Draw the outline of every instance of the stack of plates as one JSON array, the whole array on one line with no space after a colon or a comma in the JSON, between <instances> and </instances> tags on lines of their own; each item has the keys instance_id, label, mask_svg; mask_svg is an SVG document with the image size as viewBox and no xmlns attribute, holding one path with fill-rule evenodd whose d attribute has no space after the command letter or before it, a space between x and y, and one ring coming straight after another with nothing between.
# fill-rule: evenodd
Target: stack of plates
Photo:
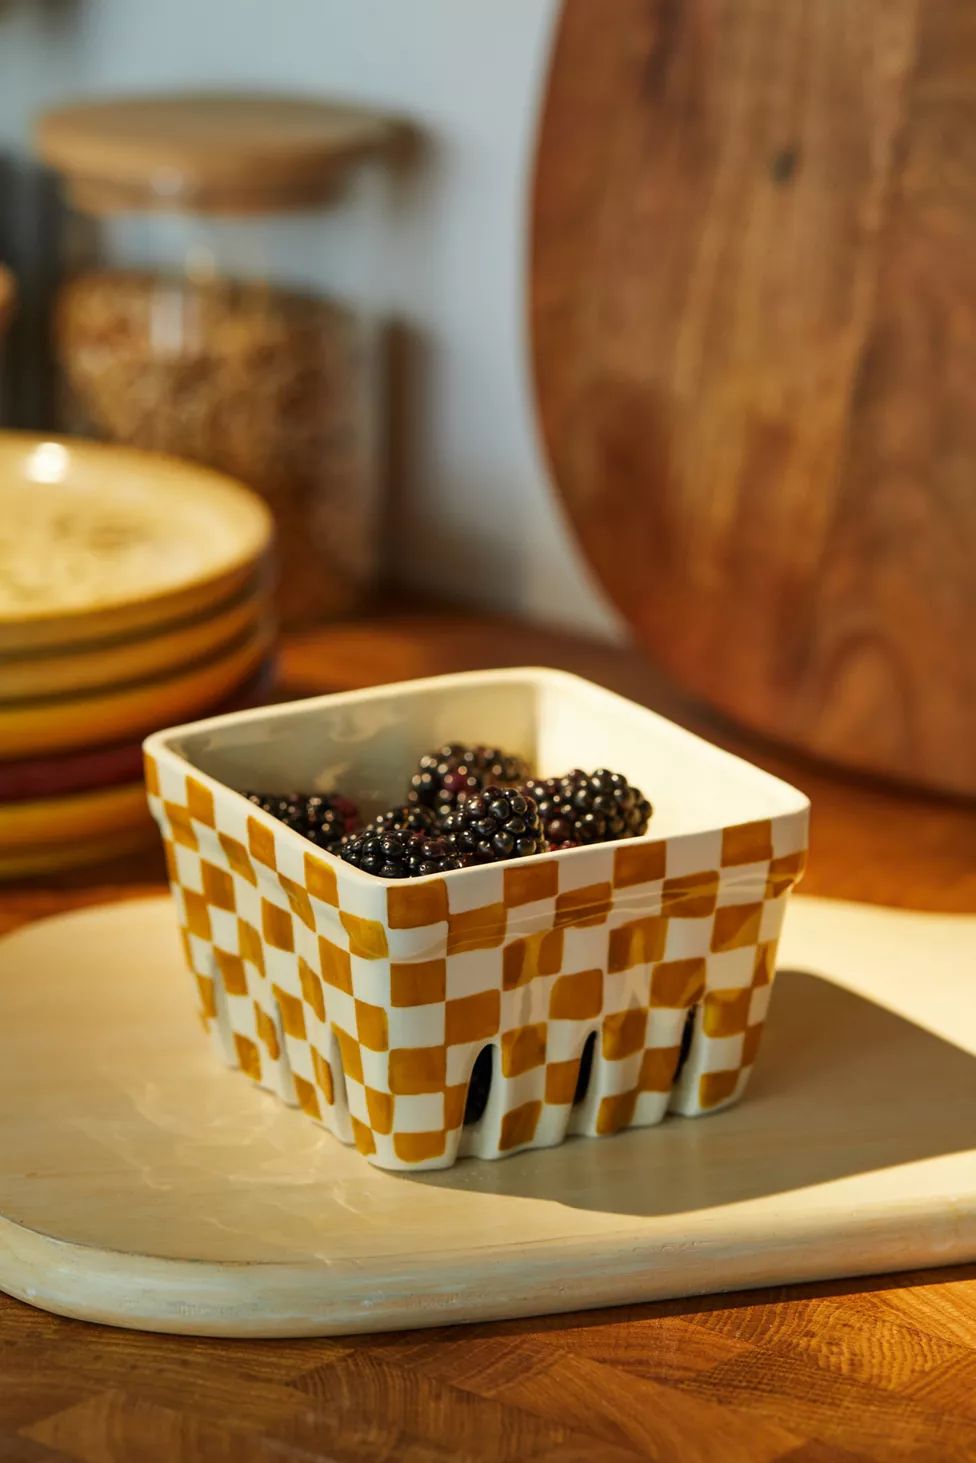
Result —
<instances>
[{"instance_id":1,"label":"stack of plates","mask_svg":"<svg viewBox=\"0 0 976 1463\"><path fill-rule=\"evenodd\" d=\"M82 442L0 432L0 877L29 874L117 855L141 842L150 828L141 776L141 739L152 729L259 700L269 681L272 640L269 559L272 534L270 517L262 501L240 484L207 469L163 456Z\"/></svg>"}]
</instances>

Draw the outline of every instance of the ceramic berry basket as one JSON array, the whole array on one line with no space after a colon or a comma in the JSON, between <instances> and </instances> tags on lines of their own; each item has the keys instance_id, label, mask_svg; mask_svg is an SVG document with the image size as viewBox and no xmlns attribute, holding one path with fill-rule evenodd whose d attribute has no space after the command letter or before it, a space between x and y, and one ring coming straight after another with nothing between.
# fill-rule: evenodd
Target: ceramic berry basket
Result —
<instances>
[{"instance_id":1,"label":"ceramic berry basket","mask_svg":"<svg viewBox=\"0 0 976 1463\"><path fill-rule=\"evenodd\" d=\"M446 676L241 712L158 733L145 743L148 798L163 835L175 904L204 1019L222 1058L385 1168L417 1170L450 1166L459 1155L493 1158L558 1143L568 1134L604 1136L630 1126L656 1125L669 1111L695 1117L730 1104L743 1093L760 1043L786 901L804 866L809 802L800 792L648 711L579 678L544 668ZM526 757L543 777L577 766L619 769L651 798L655 810L647 836L407 881L377 879L319 850L251 803L238 790L341 789L357 799L365 816L398 802L420 753L448 741L495 744ZM471 1068L484 1047L494 1048L487 1106L477 1123L463 1124Z\"/></svg>"}]
</instances>

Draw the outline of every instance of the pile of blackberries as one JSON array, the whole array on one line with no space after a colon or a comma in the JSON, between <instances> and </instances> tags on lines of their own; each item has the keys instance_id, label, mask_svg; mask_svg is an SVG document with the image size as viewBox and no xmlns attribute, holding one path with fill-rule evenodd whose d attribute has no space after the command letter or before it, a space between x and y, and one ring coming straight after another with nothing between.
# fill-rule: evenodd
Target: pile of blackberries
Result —
<instances>
[{"instance_id":1,"label":"pile of blackberries","mask_svg":"<svg viewBox=\"0 0 976 1463\"><path fill-rule=\"evenodd\" d=\"M423 756L409 783L406 803L387 810L362 827L355 804L340 794L247 794L252 801L316 844L364 871L383 878L411 878L530 856L538 853L640 836L646 831L652 812L651 804L622 774L602 769L589 773L576 769L558 778L534 779L523 759L494 748L451 743Z\"/></svg>"}]
</instances>

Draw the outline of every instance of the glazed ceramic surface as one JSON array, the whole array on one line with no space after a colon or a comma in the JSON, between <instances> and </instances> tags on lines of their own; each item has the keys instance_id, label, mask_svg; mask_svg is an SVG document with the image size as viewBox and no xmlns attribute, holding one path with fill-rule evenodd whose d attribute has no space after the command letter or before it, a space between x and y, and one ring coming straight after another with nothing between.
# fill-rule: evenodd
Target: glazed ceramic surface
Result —
<instances>
[{"instance_id":1,"label":"glazed ceramic surface","mask_svg":"<svg viewBox=\"0 0 976 1463\"><path fill-rule=\"evenodd\" d=\"M177 913L204 1020L222 1058L322 1123L381 1167L411 1169L448 1167L460 1153L494 1158L526 1148L552 1146L572 1132L600 1136L660 1121L669 1110L696 1116L732 1104L746 1087L762 1033L788 894L803 870L809 805L803 794L645 710L578 678L550 670L526 669L442 677L227 716L157 734L145 743L149 805L162 830ZM543 777L580 765L615 767L641 786L656 807L648 836L409 881L375 879L319 850L247 801L241 789L340 788L358 800L365 816L401 800L409 772L422 752L449 740L490 742L527 757ZM486 1046L494 1052L488 1105L478 1123L463 1125L472 1064ZM594 1038L592 1072L580 1101L577 1090L583 1051Z\"/></svg>"},{"instance_id":2,"label":"glazed ceramic surface","mask_svg":"<svg viewBox=\"0 0 976 1463\"><path fill-rule=\"evenodd\" d=\"M32 800L19 800L0 803L0 854L24 850L40 843L68 843L76 839L93 839L143 825L146 821L145 799L141 783L132 783L63 796Z\"/></svg>"},{"instance_id":3,"label":"glazed ceramic surface","mask_svg":"<svg viewBox=\"0 0 976 1463\"><path fill-rule=\"evenodd\" d=\"M92 838L54 839L48 842L29 845L9 851L0 846L0 881L11 881L93 865L116 859L150 846L153 836L153 825L150 819L139 819L133 826Z\"/></svg>"},{"instance_id":4,"label":"glazed ceramic surface","mask_svg":"<svg viewBox=\"0 0 976 1463\"><path fill-rule=\"evenodd\" d=\"M130 782L141 781L143 766L142 740L145 729L135 739L72 750L62 749L35 757L0 760L0 802L19 802L52 798ZM267 700L273 687L275 665L273 657L269 657L248 680L235 688L231 695L203 708L205 715L217 715L262 704Z\"/></svg>"},{"instance_id":5,"label":"glazed ceramic surface","mask_svg":"<svg viewBox=\"0 0 976 1463\"><path fill-rule=\"evenodd\" d=\"M138 781L143 766L141 744L135 740L73 752L60 752L39 757L0 762L0 802L29 801Z\"/></svg>"},{"instance_id":6,"label":"glazed ceramic surface","mask_svg":"<svg viewBox=\"0 0 976 1463\"><path fill-rule=\"evenodd\" d=\"M148 625L215 604L243 583L269 549L272 535L270 514L260 499L241 484L208 469L161 455L79 441L0 432L0 650L17 652L27 647L65 645Z\"/></svg>"},{"instance_id":7,"label":"glazed ceramic surface","mask_svg":"<svg viewBox=\"0 0 976 1463\"><path fill-rule=\"evenodd\" d=\"M254 674L271 649L272 632L260 623L249 627L213 653L187 665L114 686L66 696L45 696L0 702L0 759L26 758L33 753L83 747L124 738L169 721L175 716L198 714L207 707L216 704Z\"/></svg>"},{"instance_id":8,"label":"glazed ceramic surface","mask_svg":"<svg viewBox=\"0 0 976 1463\"><path fill-rule=\"evenodd\" d=\"M271 610L265 584L258 582L226 601L179 620L63 649L30 647L20 654L0 652L0 702L11 703L45 697L85 694L109 691L121 685L171 673L213 655L268 624Z\"/></svg>"}]
</instances>

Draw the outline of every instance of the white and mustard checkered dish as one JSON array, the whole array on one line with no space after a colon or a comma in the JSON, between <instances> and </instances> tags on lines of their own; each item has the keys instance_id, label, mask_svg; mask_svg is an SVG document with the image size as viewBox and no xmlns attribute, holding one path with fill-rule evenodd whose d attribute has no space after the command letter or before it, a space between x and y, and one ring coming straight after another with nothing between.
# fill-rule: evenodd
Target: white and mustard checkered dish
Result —
<instances>
[{"instance_id":1,"label":"white and mustard checkered dish","mask_svg":"<svg viewBox=\"0 0 976 1463\"><path fill-rule=\"evenodd\" d=\"M746 1085L762 1033L786 902L806 859L808 800L799 792L640 707L576 677L550 670L523 669L448 676L233 714L156 734L145 743L148 799L163 834L173 894L204 1023L224 1060L322 1123L381 1167L411 1170L449 1166L462 1154L491 1158L560 1142L568 1134L604 1135L660 1121L668 1111L697 1116L736 1101ZM342 788L369 814L398 802L419 754L448 740L491 743L528 757L543 777L577 766L614 766L642 788L656 808L648 836L408 881L376 879L324 853L246 800L239 789ZM474 1060L486 1045L495 1048L489 1103L477 1124L462 1124ZM581 1058L590 1034L596 1035L586 1094L574 1104ZM691 1024L686 1059L678 1066L686 1023Z\"/></svg>"}]
</instances>

